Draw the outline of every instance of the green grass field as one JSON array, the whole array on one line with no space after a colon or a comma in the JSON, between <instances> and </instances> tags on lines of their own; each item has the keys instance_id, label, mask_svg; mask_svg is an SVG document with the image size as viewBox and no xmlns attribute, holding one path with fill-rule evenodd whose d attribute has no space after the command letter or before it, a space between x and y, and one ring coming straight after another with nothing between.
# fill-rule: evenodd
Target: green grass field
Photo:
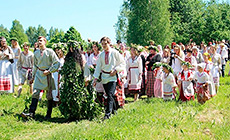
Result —
<instances>
[{"instance_id":1,"label":"green grass field","mask_svg":"<svg viewBox=\"0 0 230 140\"><path fill-rule=\"evenodd\" d=\"M20 115L25 106L25 100L27 100L29 96L28 90L29 92L28 86L24 86L23 93L20 98L15 98L14 94L0 95L0 139L13 139L17 140L24 139L110 139L146 139L144 140L153 139L192 139L190 140L199 139L230 139L230 77L226 76L225 78L221 78L219 91L217 95L203 105L200 105L197 100L188 102L174 102L176 101L165 102L161 99L145 99L135 102L131 102L125 105L124 109L120 109L117 114L110 119L103 122L98 118L92 121L84 120L77 122L68 122L64 119L59 110L55 107L52 115L53 119L49 121L45 121L43 117L46 113L46 101L40 102L36 112L36 120L23 121ZM229 69L228 65L226 69L226 75ZM129 101L134 99L128 98ZM43 100L45 100L45 96L43 96Z\"/></svg>"}]
</instances>

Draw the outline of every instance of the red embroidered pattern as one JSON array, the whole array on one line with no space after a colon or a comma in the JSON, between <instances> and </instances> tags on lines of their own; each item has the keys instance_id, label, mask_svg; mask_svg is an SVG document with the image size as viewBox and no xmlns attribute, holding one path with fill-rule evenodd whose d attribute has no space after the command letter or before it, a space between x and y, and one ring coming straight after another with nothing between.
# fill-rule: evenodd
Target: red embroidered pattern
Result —
<instances>
[{"instance_id":1,"label":"red embroidered pattern","mask_svg":"<svg viewBox=\"0 0 230 140\"><path fill-rule=\"evenodd\" d=\"M106 51L105 54L105 64L108 65L109 63L109 51Z\"/></svg>"}]
</instances>

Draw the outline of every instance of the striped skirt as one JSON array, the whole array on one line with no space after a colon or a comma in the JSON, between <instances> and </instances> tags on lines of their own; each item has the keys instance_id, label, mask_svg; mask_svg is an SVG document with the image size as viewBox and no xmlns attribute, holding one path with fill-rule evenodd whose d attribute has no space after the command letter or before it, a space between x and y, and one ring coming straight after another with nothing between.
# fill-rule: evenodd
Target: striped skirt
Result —
<instances>
[{"instance_id":1,"label":"striped skirt","mask_svg":"<svg viewBox=\"0 0 230 140\"><path fill-rule=\"evenodd\" d=\"M158 98L162 98L163 96L163 84L161 80L160 79L156 79L154 83L154 96Z\"/></svg>"},{"instance_id":2,"label":"striped skirt","mask_svg":"<svg viewBox=\"0 0 230 140\"><path fill-rule=\"evenodd\" d=\"M148 97L150 97L154 95L154 84L155 78L153 72L154 71L148 71L147 74L147 78L146 93Z\"/></svg>"}]
</instances>

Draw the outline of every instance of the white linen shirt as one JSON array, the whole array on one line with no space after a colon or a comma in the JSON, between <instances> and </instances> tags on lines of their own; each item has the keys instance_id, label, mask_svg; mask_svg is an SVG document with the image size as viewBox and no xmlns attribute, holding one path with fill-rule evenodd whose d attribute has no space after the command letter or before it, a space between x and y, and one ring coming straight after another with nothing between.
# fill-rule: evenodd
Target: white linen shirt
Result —
<instances>
[{"instance_id":1,"label":"white linen shirt","mask_svg":"<svg viewBox=\"0 0 230 140\"><path fill-rule=\"evenodd\" d=\"M97 79L99 78L101 72L102 72L101 78L102 80L102 84L105 84L109 82L113 81L117 82L117 78L115 74L115 76L110 76L110 74L104 73L101 71L109 72L116 70L118 72L120 72L126 69L126 65L124 59L124 57L116 50L112 48L109 48L109 52L108 59L109 62L106 66L105 61L105 51L103 51L99 54L97 62L95 71L93 76Z\"/></svg>"}]
</instances>

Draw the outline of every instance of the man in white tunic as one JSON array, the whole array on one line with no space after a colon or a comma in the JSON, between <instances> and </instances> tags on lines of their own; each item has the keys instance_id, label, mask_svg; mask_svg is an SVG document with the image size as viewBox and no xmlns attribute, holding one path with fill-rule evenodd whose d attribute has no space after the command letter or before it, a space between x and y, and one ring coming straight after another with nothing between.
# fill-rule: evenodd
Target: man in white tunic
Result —
<instances>
[{"instance_id":1,"label":"man in white tunic","mask_svg":"<svg viewBox=\"0 0 230 140\"><path fill-rule=\"evenodd\" d=\"M126 67L124 59L122 55L116 50L110 47L110 39L107 37L103 37L100 42L101 42L102 46L104 51L103 52L99 54L94 75L95 78L93 84L95 87L96 83L96 82L100 75L100 73L102 73L101 76L103 86L106 93L108 97L108 101L105 114L104 119L109 119L112 112L116 110L116 107L114 99L117 79L117 73L123 70L125 70Z\"/></svg>"},{"instance_id":2,"label":"man in white tunic","mask_svg":"<svg viewBox=\"0 0 230 140\"><path fill-rule=\"evenodd\" d=\"M32 95L32 84L30 84L30 81L32 77L33 60L34 54L30 51L29 50L30 44L25 42L23 45L23 47L24 51L20 53L19 58L17 64L17 68L19 71L19 82L18 93L18 97L20 96L22 89L22 84L23 86L26 80L27 80L28 85L29 83L30 88L30 92Z\"/></svg>"},{"instance_id":3,"label":"man in white tunic","mask_svg":"<svg viewBox=\"0 0 230 140\"><path fill-rule=\"evenodd\" d=\"M34 80L34 85L32 98L32 102L30 106L29 113L22 113L22 116L25 117L31 117L33 118L37 107L39 96L41 90L47 90L46 97L48 100L48 108L47 113L45 117L45 119L49 119L51 118L52 108L53 103L52 90L55 90L55 87L54 80L51 74L52 73L56 72L60 66L57 55L55 53L52 49L46 48L46 38L42 36L39 36L38 39L39 47L40 49L35 52L34 55L34 64L32 73L32 77L31 84Z\"/></svg>"}]
</instances>

